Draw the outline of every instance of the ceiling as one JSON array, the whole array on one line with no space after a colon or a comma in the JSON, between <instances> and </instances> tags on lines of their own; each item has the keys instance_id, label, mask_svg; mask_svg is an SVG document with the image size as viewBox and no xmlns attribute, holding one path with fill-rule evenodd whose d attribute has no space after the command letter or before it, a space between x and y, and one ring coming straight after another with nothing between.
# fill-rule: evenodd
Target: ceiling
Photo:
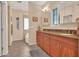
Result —
<instances>
[{"instance_id":1,"label":"ceiling","mask_svg":"<svg viewBox=\"0 0 79 59\"><path fill-rule=\"evenodd\" d=\"M20 2L14 1L10 1L9 4L13 9L17 9L23 11L28 11L28 1L18 1Z\"/></svg>"},{"instance_id":2,"label":"ceiling","mask_svg":"<svg viewBox=\"0 0 79 59\"><path fill-rule=\"evenodd\" d=\"M28 7L29 9L28 5L29 1L10 1L9 4L12 8L24 11L28 11ZM44 5L47 1L30 1L32 4L40 6Z\"/></svg>"},{"instance_id":3,"label":"ceiling","mask_svg":"<svg viewBox=\"0 0 79 59\"><path fill-rule=\"evenodd\" d=\"M47 1L31 1L31 3L32 3L39 6L43 6Z\"/></svg>"}]
</instances>

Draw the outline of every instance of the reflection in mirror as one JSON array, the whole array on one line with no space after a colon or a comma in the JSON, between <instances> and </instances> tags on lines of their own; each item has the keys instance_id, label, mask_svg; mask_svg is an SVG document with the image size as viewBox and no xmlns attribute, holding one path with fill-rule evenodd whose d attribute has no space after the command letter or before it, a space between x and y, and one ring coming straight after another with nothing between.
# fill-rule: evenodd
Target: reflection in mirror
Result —
<instances>
[{"instance_id":1,"label":"reflection in mirror","mask_svg":"<svg viewBox=\"0 0 79 59\"><path fill-rule=\"evenodd\" d=\"M68 16L64 16L63 19L63 23L72 23L72 15L66 15Z\"/></svg>"}]
</instances>

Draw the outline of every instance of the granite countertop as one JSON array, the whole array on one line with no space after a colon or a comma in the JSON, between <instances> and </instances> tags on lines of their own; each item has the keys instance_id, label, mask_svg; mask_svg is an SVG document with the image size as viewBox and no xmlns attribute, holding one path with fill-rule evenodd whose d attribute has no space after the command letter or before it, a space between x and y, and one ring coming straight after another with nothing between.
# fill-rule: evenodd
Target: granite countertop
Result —
<instances>
[{"instance_id":1,"label":"granite countertop","mask_svg":"<svg viewBox=\"0 0 79 59\"><path fill-rule=\"evenodd\" d=\"M49 31L39 31L42 32L50 34L53 34L59 36L68 37L69 38L78 39L78 36L73 34L68 34L55 32Z\"/></svg>"}]
</instances>

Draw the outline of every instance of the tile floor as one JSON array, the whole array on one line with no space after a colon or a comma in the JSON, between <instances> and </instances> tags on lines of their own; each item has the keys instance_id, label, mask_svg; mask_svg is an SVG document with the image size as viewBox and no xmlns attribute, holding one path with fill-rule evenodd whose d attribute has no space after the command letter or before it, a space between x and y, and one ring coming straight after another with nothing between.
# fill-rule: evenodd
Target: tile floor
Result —
<instances>
[{"instance_id":1,"label":"tile floor","mask_svg":"<svg viewBox=\"0 0 79 59\"><path fill-rule=\"evenodd\" d=\"M42 49L35 45L29 46L23 41L17 41L13 42L13 43L11 47L9 47L9 51L8 55L4 56L7 57L49 57Z\"/></svg>"}]
</instances>

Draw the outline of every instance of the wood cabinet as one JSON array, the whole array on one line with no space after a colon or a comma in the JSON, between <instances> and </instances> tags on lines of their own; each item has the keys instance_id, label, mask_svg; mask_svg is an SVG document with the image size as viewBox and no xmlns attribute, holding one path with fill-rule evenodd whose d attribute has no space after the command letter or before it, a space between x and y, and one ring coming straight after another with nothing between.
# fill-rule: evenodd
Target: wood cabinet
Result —
<instances>
[{"instance_id":1,"label":"wood cabinet","mask_svg":"<svg viewBox=\"0 0 79 59\"><path fill-rule=\"evenodd\" d=\"M79 47L78 43L78 39L75 39L61 36L56 35L43 32L37 31L37 45L41 48L51 56L58 57L74 57L78 56L79 51L78 50L78 45Z\"/></svg>"},{"instance_id":2,"label":"wood cabinet","mask_svg":"<svg viewBox=\"0 0 79 59\"><path fill-rule=\"evenodd\" d=\"M64 57L74 57L75 56L76 58L77 54L77 48L74 47L70 45L63 43L61 46L61 56Z\"/></svg>"},{"instance_id":3,"label":"wood cabinet","mask_svg":"<svg viewBox=\"0 0 79 59\"><path fill-rule=\"evenodd\" d=\"M50 40L49 35L45 33L44 34L43 39L44 37L44 42L43 43L44 47L43 47L45 51L49 54L50 44L49 46L50 42L49 43Z\"/></svg>"},{"instance_id":4,"label":"wood cabinet","mask_svg":"<svg viewBox=\"0 0 79 59\"><path fill-rule=\"evenodd\" d=\"M40 48L40 33L38 32L35 34L37 35L36 40L37 38L36 42L37 40L37 44Z\"/></svg>"},{"instance_id":5,"label":"wood cabinet","mask_svg":"<svg viewBox=\"0 0 79 59\"><path fill-rule=\"evenodd\" d=\"M60 56L60 42L57 40L55 39L60 39L53 35L50 35L50 55L53 56Z\"/></svg>"},{"instance_id":6,"label":"wood cabinet","mask_svg":"<svg viewBox=\"0 0 79 59\"><path fill-rule=\"evenodd\" d=\"M79 56L79 39L78 41L78 58Z\"/></svg>"},{"instance_id":7,"label":"wood cabinet","mask_svg":"<svg viewBox=\"0 0 79 59\"><path fill-rule=\"evenodd\" d=\"M43 38L43 33L42 32L38 32L37 35L37 44L39 47L43 47L43 41L44 43Z\"/></svg>"},{"instance_id":8,"label":"wood cabinet","mask_svg":"<svg viewBox=\"0 0 79 59\"><path fill-rule=\"evenodd\" d=\"M74 57L78 56L78 48L77 43L78 45L77 38L76 40L71 38L63 38L65 37L61 38L62 39L61 44L61 53L62 51L61 55L62 57L66 56L67 57L73 57L76 56Z\"/></svg>"}]
</instances>

